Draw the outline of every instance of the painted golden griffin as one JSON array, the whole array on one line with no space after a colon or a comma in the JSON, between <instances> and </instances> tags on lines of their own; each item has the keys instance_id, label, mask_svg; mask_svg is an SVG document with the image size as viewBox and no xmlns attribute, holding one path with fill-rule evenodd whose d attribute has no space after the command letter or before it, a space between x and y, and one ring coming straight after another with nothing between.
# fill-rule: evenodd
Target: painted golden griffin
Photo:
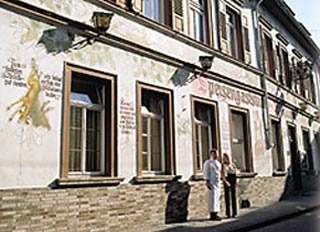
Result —
<instances>
[{"instance_id":1,"label":"painted golden griffin","mask_svg":"<svg viewBox=\"0 0 320 232\"><path fill-rule=\"evenodd\" d=\"M30 124L30 119L33 126L37 127L41 126L46 128L50 130L50 126L47 118L45 114L53 108L48 107L49 100L41 104L39 98L39 94L41 89L40 82L40 77L38 71L37 65L34 59L32 59L31 66L31 70L27 80L27 84L29 88L24 96L7 107L7 110L10 110L13 106L18 105L17 109L13 112L8 121L12 121L17 114L19 114L18 122L21 122L26 124Z\"/></svg>"}]
</instances>

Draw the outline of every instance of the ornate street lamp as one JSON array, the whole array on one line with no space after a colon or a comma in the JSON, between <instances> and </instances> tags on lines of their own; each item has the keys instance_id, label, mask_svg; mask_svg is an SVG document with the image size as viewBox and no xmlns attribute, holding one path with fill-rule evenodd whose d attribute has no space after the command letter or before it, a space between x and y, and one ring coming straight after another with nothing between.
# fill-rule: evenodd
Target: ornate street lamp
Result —
<instances>
[{"instance_id":1,"label":"ornate street lamp","mask_svg":"<svg viewBox=\"0 0 320 232\"><path fill-rule=\"evenodd\" d=\"M298 61L296 65L294 64L292 65L291 70L291 77L293 81L305 80L306 79L311 78L313 77L312 70L312 64L310 61L306 60L307 61Z\"/></svg>"},{"instance_id":2,"label":"ornate street lamp","mask_svg":"<svg viewBox=\"0 0 320 232\"><path fill-rule=\"evenodd\" d=\"M213 56L200 56L199 59L199 61L203 70L206 71L211 68L213 60Z\"/></svg>"},{"instance_id":3,"label":"ornate street lamp","mask_svg":"<svg viewBox=\"0 0 320 232\"><path fill-rule=\"evenodd\" d=\"M100 32L106 32L110 26L110 23L113 16L113 13L97 12L93 12L92 20L95 28Z\"/></svg>"}]
</instances>

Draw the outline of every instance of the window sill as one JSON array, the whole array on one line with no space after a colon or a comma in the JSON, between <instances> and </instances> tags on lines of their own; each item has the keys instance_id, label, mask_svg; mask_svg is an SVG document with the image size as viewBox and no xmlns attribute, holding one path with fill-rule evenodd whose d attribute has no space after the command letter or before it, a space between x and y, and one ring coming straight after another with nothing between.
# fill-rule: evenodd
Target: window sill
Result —
<instances>
[{"instance_id":1,"label":"window sill","mask_svg":"<svg viewBox=\"0 0 320 232\"><path fill-rule=\"evenodd\" d=\"M194 174L191 178L192 181L203 181L204 179L203 174Z\"/></svg>"},{"instance_id":2,"label":"window sill","mask_svg":"<svg viewBox=\"0 0 320 232\"><path fill-rule=\"evenodd\" d=\"M169 182L180 179L182 177L179 175L159 175L157 176L138 176L133 179L133 183L139 184L154 183L164 183Z\"/></svg>"},{"instance_id":3,"label":"window sill","mask_svg":"<svg viewBox=\"0 0 320 232\"><path fill-rule=\"evenodd\" d=\"M237 178L254 178L257 174L258 173L250 172L242 172L237 174Z\"/></svg>"},{"instance_id":4,"label":"window sill","mask_svg":"<svg viewBox=\"0 0 320 232\"><path fill-rule=\"evenodd\" d=\"M60 187L71 187L90 186L97 186L116 185L121 184L119 183L125 179L121 177L79 177L73 178L75 177L71 177L69 178L63 178L57 179L57 186Z\"/></svg>"},{"instance_id":5,"label":"window sill","mask_svg":"<svg viewBox=\"0 0 320 232\"><path fill-rule=\"evenodd\" d=\"M284 176L288 173L285 171L274 171L272 174L272 176Z\"/></svg>"}]
</instances>

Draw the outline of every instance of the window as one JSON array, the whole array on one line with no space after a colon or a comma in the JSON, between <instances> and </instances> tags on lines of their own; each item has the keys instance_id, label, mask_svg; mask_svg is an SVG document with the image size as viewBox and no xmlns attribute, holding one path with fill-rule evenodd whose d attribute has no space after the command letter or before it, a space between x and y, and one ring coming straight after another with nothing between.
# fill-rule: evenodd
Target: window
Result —
<instances>
[{"instance_id":1,"label":"window","mask_svg":"<svg viewBox=\"0 0 320 232\"><path fill-rule=\"evenodd\" d=\"M231 126L232 144L232 153L234 161L238 169L242 172L253 172L252 161L252 157L250 147L250 135L248 125L248 115L247 111L232 110L231 111L231 120L232 128Z\"/></svg>"},{"instance_id":2,"label":"window","mask_svg":"<svg viewBox=\"0 0 320 232\"><path fill-rule=\"evenodd\" d=\"M293 87L292 86L291 79L289 75L289 59L287 51L281 48L279 48L280 60L280 76L281 74L280 82L282 83L289 88Z\"/></svg>"},{"instance_id":3,"label":"window","mask_svg":"<svg viewBox=\"0 0 320 232\"><path fill-rule=\"evenodd\" d=\"M237 14L233 11L231 9L227 8L226 20L227 34L227 38L231 55L234 57L239 58L240 54L238 40L239 37L238 36L239 32L238 27L239 29L239 23Z\"/></svg>"},{"instance_id":4,"label":"window","mask_svg":"<svg viewBox=\"0 0 320 232\"><path fill-rule=\"evenodd\" d=\"M164 8L164 1L162 0L143 0L143 12L145 16L151 19L160 23L164 23L165 16L164 13L165 13Z\"/></svg>"},{"instance_id":5,"label":"window","mask_svg":"<svg viewBox=\"0 0 320 232\"><path fill-rule=\"evenodd\" d=\"M309 131L304 129L303 131L302 129L303 141L303 147L304 151L303 151L301 159L302 170L305 171L313 171L314 167L313 162L312 151L309 134Z\"/></svg>"},{"instance_id":6,"label":"window","mask_svg":"<svg viewBox=\"0 0 320 232\"><path fill-rule=\"evenodd\" d=\"M264 39L263 37L264 45L264 62L265 72L270 76L274 78L275 78L275 72L274 68L275 64L274 65L273 50L273 45L271 37L270 37L266 34L264 34Z\"/></svg>"},{"instance_id":7,"label":"window","mask_svg":"<svg viewBox=\"0 0 320 232\"><path fill-rule=\"evenodd\" d=\"M173 127L172 122L172 95L171 91L150 87L139 83L139 114L138 123L139 127L138 134L138 142L139 146L138 150L139 154L139 160L138 175L154 175L173 174L173 135L172 131Z\"/></svg>"},{"instance_id":8,"label":"window","mask_svg":"<svg viewBox=\"0 0 320 232\"><path fill-rule=\"evenodd\" d=\"M218 148L218 138L217 140L218 135L216 118L216 105L206 101L200 99L192 98L193 106L193 143L194 151L195 169L195 173L202 172L203 168L204 161L208 159L209 155L209 150L212 148Z\"/></svg>"},{"instance_id":9,"label":"window","mask_svg":"<svg viewBox=\"0 0 320 232\"><path fill-rule=\"evenodd\" d=\"M285 170L284 166L284 162L282 150L282 140L280 124L278 121L272 120L271 123L271 128L273 143L272 150L273 172L281 172Z\"/></svg>"},{"instance_id":10,"label":"window","mask_svg":"<svg viewBox=\"0 0 320 232\"><path fill-rule=\"evenodd\" d=\"M208 21L207 8L208 10L206 3L208 1L202 0L191 0L190 3L190 9L189 7L190 13L190 36L194 39L200 42L206 43L210 43L208 41L208 37L209 35L207 30L208 26Z\"/></svg>"},{"instance_id":11,"label":"window","mask_svg":"<svg viewBox=\"0 0 320 232\"><path fill-rule=\"evenodd\" d=\"M247 18L243 15L243 23L241 20L241 16L240 12L230 7L219 1L219 27L220 49L224 52L234 57L247 63L251 63L250 52L249 40L248 29L248 23Z\"/></svg>"},{"instance_id":12,"label":"window","mask_svg":"<svg viewBox=\"0 0 320 232\"><path fill-rule=\"evenodd\" d=\"M114 164L114 126L113 115L114 106L112 102L114 101L114 82L113 78L105 74L91 71L68 65L66 69L67 78L65 78L64 107L63 143L62 174L63 177L69 177L82 175L91 176L112 176L115 174L113 166Z\"/></svg>"},{"instance_id":13,"label":"window","mask_svg":"<svg viewBox=\"0 0 320 232\"><path fill-rule=\"evenodd\" d=\"M127 6L136 12L141 14L150 19L161 24L168 26L180 32L183 32L183 0L169 0L171 1L163 0L137 0L133 1L127 1Z\"/></svg>"}]
</instances>

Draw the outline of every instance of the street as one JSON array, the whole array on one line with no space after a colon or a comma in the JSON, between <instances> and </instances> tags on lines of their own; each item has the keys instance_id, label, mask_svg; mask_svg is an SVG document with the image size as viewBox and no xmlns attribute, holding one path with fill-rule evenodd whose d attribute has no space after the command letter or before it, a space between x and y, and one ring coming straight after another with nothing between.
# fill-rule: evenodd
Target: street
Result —
<instances>
[{"instance_id":1,"label":"street","mask_svg":"<svg viewBox=\"0 0 320 232\"><path fill-rule=\"evenodd\" d=\"M308 232L315 232L320 231L320 209L317 209L317 210L309 212L287 220L284 220L278 223L272 224L272 225L261 228L255 230L251 230L251 232L281 232L286 231L295 232L293 231L301 232L299 231Z\"/></svg>"}]
</instances>

